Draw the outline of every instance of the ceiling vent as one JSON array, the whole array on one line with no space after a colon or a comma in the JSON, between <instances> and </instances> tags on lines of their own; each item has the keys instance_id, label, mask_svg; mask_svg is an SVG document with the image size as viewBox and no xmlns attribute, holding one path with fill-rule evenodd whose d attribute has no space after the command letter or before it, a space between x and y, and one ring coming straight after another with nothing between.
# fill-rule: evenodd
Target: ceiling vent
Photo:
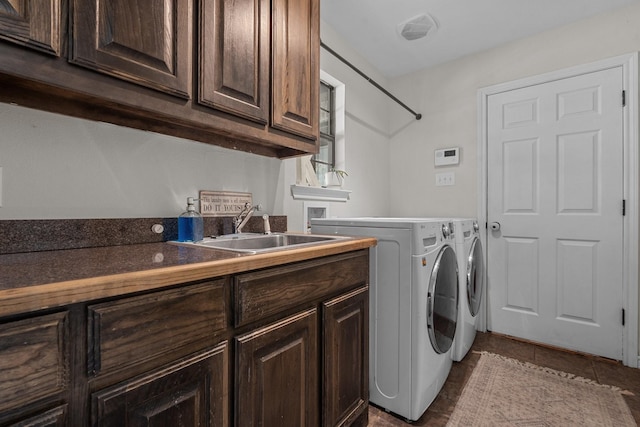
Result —
<instances>
[{"instance_id":1,"label":"ceiling vent","mask_svg":"<svg viewBox=\"0 0 640 427\"><path fill-rule=\"evenodd\" d=\"M428 14L421 14L410 19L398 25L397 28L398 33L405 39L411 41L426 37L427 35L432 34L437 30L437 24L433 18Z\"/></svg>"}]
</instances>

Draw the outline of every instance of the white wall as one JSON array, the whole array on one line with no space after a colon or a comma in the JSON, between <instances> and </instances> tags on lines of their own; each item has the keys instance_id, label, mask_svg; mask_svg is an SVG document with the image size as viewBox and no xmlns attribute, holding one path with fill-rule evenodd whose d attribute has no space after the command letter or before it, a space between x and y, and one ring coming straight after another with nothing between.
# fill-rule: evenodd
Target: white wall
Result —
<instances>
[{"instance_id":1,"label":"white wall","mask_svg":"<svg viewBox=\"0 0 640 427\"><path fill-rule=\"evenodd\" d=\"M477 216L477 92L479 88L640 50L640 2L628 7L480 53L391 81L392 91L424 116L422 120L408 124L407 115L393 110L391 125L390 201L392 215ZM459 167L433 168L433 149L457 146L462 147L462 158ZM435 187L435 172L448 171L455 172L455 185L450 187Z\"/></svg>"},{"instance_id":2,"label":"white wall","mask_svg":"<svg viewBox=\"0 0 640 427\"><path fill-rule=\"evenodd\" d=\"M479 88L633 52L640 50L640 2L630 6L467 57L394 80L390 85L400 98L416 105L417 110L425 116L423 120L408 126L405 115L394 113L391 123L391 197L391 215L476 216L478 196L477 173L477 94ZM456 186L436 188L433 161L433 149L459 145L462 149L462 161L458 167L437 169L456 172Z\"/></svg>"},{"instance_id":3,"label":"white wall","mask_svg":"<svg viewBox=\"0 0 640 427\"><path fill-rule=\"evenodd\" d=\"M200 190L252 192L254 203L261 203L268 214L288 215L289 230L303 231L302 202L292 200L289 186L295 183L295 159L283 161L235 151L197 142L0 103L0 166L2 170L2 203L0 219L124 218L129 217L175 217L184 210L187 196L197 196ZM336 216L369 215L385 215L389 214L388 99L348 67L323 51L321 59L322 68L346 84L346 168L348 172L346 187L354 192L347 203L331 203L331 215ZM323 40L381 83L387 83L366 62L344 45L331 29L322 26Z\"/></svg>"},{"instance_id":4,"label":"white wall","mask_svg":"<svg viewBox=\"0 0 640 427\"><path fill-rule=\"evenodd\" d=\"M330 215L339 217L372 215L377 216L389 215L389 127L389 99L377 89L354 71L321 48L321 68L346 85L346 121L345 125L346 145L345 169L349 173L345 180L344 188L352 191L349 202L330 202ZM291 200L289 187L295 180L295 159L284 160L280 178L282 192L277 200L283 203L283 211L287 213L289 230L301 231L305 228L303 222L303 202ZM321 22L321 37L323 42L384 87L388 83L378 72L340 38L327 23Z\"/></svg>"},{"instance_id":5,"label":"white wall","mask_svg":"<svg viewBox=\"0 0 640 427\"><path fill-rule=\"evenodd\" d=\"M391 81L386 80L347 45L323 22L321 28L322 40L424 116L419 122L346 66L325 51L321 50L321 68L346 84L347 120L346 124L347 148L346 168L349 174L344 187L354 191L347 203L331 203L332 216L384 215L475 216L477 196L476 171L477 88L638 50L640 45L640 3L626 8ZM156 134L56 115L0 103L0 165L3 169L1 219L133 217L178 215L186 198L203 189L253 192L255 201L263 204L268 213L289 215L290 230L302 230L302 202L291 200L289 187L295 180L295 159L281 161ZM455 172L456 186L436 188L433 149L450 146L462 146L461 164L457 167L443 170Z\"/></svg>"},{"instance_id":6,"label":"white wall","mask_svg":"<svg viewBox=\"0 0 640 427\"><path fill-rule=\"evenodd\" d=\"M58 115L6 104L0 104L0 166L2 170L2 206L0 210L0 219L118 218L135 217L170 217L179 215L185 208L187 196L197 197L200 190L217 190L252 192L255 203L262 203L266 212L274 214L274 203L279 170L281 161L153 133Z\"/></svg>"}]
</instances>

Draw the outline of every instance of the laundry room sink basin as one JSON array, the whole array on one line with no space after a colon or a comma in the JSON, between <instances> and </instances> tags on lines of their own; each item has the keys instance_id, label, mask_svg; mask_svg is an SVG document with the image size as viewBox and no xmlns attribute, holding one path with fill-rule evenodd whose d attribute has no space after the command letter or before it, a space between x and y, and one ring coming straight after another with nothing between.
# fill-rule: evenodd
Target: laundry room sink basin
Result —
<instances>
[{"instance_id":1,"label":"laundry room sink basin","mask_svg":"<svg viewBox=\"0 0 640 427\"><path fill-rule=\"evenodd\" d=\"M231 235L214 238L207 238L198 242L170 242L180 245L226 250L244 253L261 253L323 244L347 238L340 236L310 235L294 234L274 233L269 235L249 234Z\"/></svg>"}]
</instances>

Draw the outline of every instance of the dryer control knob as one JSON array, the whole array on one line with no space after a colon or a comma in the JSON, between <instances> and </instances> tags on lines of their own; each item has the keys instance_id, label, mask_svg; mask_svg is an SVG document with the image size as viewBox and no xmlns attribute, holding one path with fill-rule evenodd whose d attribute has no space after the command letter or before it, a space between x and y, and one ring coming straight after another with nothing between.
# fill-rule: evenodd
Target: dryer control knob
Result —
<instances>
[{"instance_id":1,"label":"dryer control knob","mask_svg":"<svg viewBox=\"0 0 640 427\"><path fill-rule=\"evenodd\" d=\"M442 224L442 233L444 238L449 238L451 232L449 226L446 224Z\"/></svg>"}]
</instances>

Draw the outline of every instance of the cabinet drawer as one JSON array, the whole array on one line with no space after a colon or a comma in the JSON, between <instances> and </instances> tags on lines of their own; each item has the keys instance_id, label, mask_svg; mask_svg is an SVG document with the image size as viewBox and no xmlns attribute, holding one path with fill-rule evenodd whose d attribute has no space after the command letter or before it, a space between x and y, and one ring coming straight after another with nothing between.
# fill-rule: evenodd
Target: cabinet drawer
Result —
<instances>
[{"instance_id":1,"label":"cabinet drawer","mask_svg":"<svg viewBox=\"0 0 640 427\"><path fill-rule=\"evenodd\" d=\"M227 293L224 279L204 283L111 302L88 306L88 372L95 375L113 371L166 356L175 358L212 345L216 340L215 333L225 330L228 324L227 317Z\"/></svg>"},{"instance_id":2,"label":"cabinet drawer","mask_svg":"<svg viewBox=\"0 0 640 427\"><path fill-rule=\"evenodd\" d=\"M239 275L234 278L235 326L241 326L271 315L300 305L312 301L332 295L355 286L367 283L369 268L369 258L367 250L363 250L340 255L322 258L258 272Z\"/></svg>"},{"instance_id":3,"label":"cabinet drawer","mask_svg":"<svg viewBox=\"0 0 640 427\"><path fill-rule=\"evenodd\" d=\"M67 341L67 312L62 312L0 325L0 413L9 409L22 406L28 403L66 391L68 387L69 362Z\"/></svg>"}]
</instances>

